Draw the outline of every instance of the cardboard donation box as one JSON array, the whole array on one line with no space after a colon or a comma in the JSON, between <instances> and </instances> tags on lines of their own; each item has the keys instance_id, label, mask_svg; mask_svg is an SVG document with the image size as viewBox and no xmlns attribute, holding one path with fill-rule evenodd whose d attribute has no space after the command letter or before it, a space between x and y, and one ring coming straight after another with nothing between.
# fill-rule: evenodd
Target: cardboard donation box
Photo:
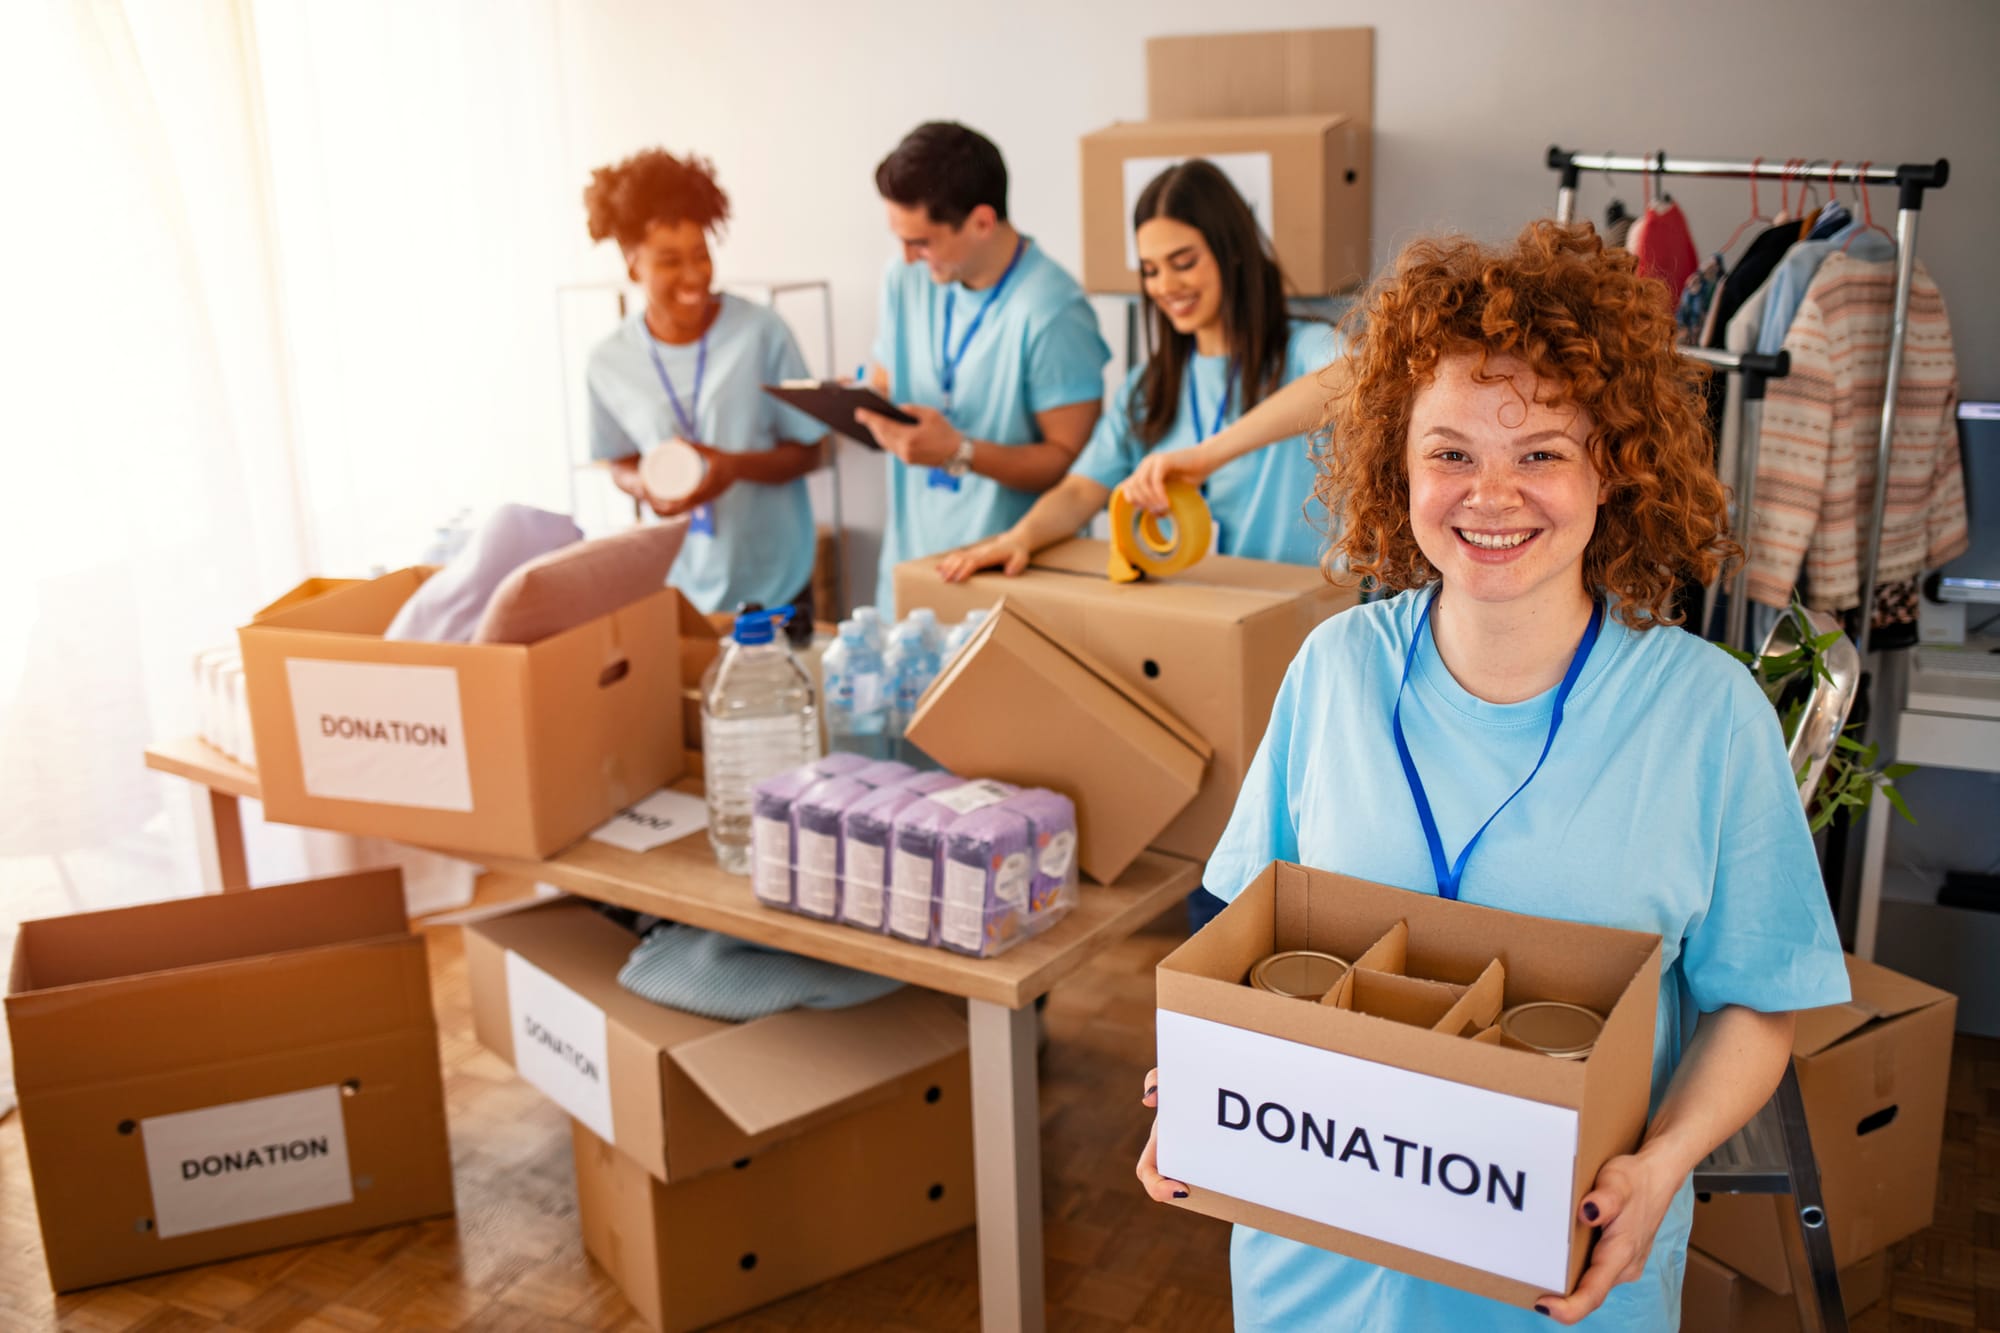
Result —
<instances>
[{"instance_id":1,"label":"cardboard donation box","mask_svg":"<svg viewBox=\"0 0 2000 1333\"><path fill-rule=\"evenodd\" d=\"M578 1203L585 1248L653 1328L669 1332L702 1327L968 1227L975 1221L968 1057L962 1052L883 1086L877 1101L701 1176L667 1185L581 1124L572 1122Z\"/></svg>"},{"instance_id":2,"label":"cardboard donation box","mask_svg":"<svg viewBox=\"0 0 2000 1333\"><path fill-rule=\"evenodd\" d=\"M452 1212L451 1164L424 941L407 930L400 873L383 871L24 923L17 938L6 1002L22 1124L52 1286L66 1291Z\"/></svg>"},{"instance_id":3,"label":"cardboard donation box","mask_svg":"<svg viewBox=\"0 0 2000 1333\"><path fill-rule=\"evenodd\" d=\"M1682 1296L1681 1328L1702 1333L1796 1333L1802 1327L1793 1297L1775 1294L1694 1248L1688 1249ZM1888 1259L1883 1252L1840 1270L1839 1279L1843 1305L1848 1316L1856 1315L1881 1300L1887 1289Z\"/></svg>"},{"instance_id":4,"label":"cardboard donation box","mask_svg":"<svg viewBox=\"0 0 2000 1333\"><path fill-rule=\"evenodd\" d=\"M1956 1008L1956 996L1851 955L1846 960L1853 998L1844 1004L1799 1012L1794 1059L1837 1263L1845 1268L1931 1225L1935 1203ZM1784 1250L1796 1229L1790 1197L1746 1195L1697 1196L1691 1243L1773 1291L1786 1294L1792 1288Z\"/></svg>"},{"instance_id":5,"label":"cardboard donation box","mask_svg":"<svg viewBox=\"0 0 2000 1333\"><path fill-rule=\"evenodd\" d=\"M1605 1160L1637 1147L1646 1119L1661 961L1659 937L1492 910L1276 862L1205 928L1158 966L1159 1168L1192 1190L1181 1206L1515 1304L1575 1286L1592 1238L1575 1213ZM1496 1020L1513 1005L1552 1001L1586 1007L1605 1019L1593 1049L1564 1060L1514 1043ZM1353 964L1323 998L1280 994L1244 984L1252 966L1274 953L1307 948Z\"/></svg>"},{"instance_id":6,"label":"cardboard donation box","mask_svg":"<svg viewBox=\"0 0 2000 1333\"><path fill-rule=\"evenodd\" d=\"M1114 585L1106 578L1108 543L1075 539L1036 553L1027 571L1014 579L987 572L955 585L936 576L934 558L905 562L893 573L898 612L929 606L944 620L961 620L967 611L993 606L1001 597L1071 649L1092 659L1146 700L1165 710L1214 751L1197 795L1149 843L1163 852L1205 861L1224 829L1251 759L1265 731L1276 692L1294 655L1314 626L1358 602L1356 589L1331 586L1317 569L1212 555L1175 578ZM915 743L961 772L991 773L974 761L959 765L918 738Z\"/></svg>"},{"instance_id":7,"label":"cardboard donation box","mask_svg":"<svg viewBox=\"0 0 2000 1333\"><path fill-rule=\"evenodd\" d=\"M1138 293L1140 285L1132 216L1146 185L1163 170L1191 157L1206 158L1222 170L1250 206L1296 293L1322 296L1354 288L1366 277L1370 261L1369 126L1342 113L1305 114L1117 123L1084 136L1081 142L1084 249L1082 280L1087 291Z\"/></svg>"},{"instance_id":8,"label":"cardboard donation box","mask_svg":"<svg viewBox=\"0 0 2000 1333\"><path fill-rule=\"evenodd\" d=\"M1069 797L1076 807L1078 860L1085 874L1111 884L1197 794L1210 751L1200 737L1118 675L1008 601L1000 602L926 692L904 730L909 740L949 769L1028 787L1047 787Z\"/></svg>"},{"instance_id":9,"label":"cardboard donation box","mask_svg":"<svg viewBox=\"0 0 2000 1333\"><path fill-rule=\"evenodd\" d=\"M239 630L265 811L274 820L387 838L450 851L531 858L549 855L674 778L684 769L677 594L666 589L570 630L525 645L388 641L381 634L431 571L408 569L369 581L314 580L300 586Z\"/></svg>"},{"instance_id":10,"label":"cardboard donation box","mask_svg":"<svg viewBox=\"0 0 2000 1333\"><path fill-rule=\"evenodd\" d=\"M571 1115L661 1181L678 1181L712 1170L876 1099L890 1082L960 1053L968 1045L964 1017L952 1001L909 987L867 1004L835 1010L794 1009L747 1023L720 1022L653 1003L619 987L615 977L637 943L636 937L580 901L565 899L492 918L465 928L476 1037Z\"/></svg>"}]
</instances>

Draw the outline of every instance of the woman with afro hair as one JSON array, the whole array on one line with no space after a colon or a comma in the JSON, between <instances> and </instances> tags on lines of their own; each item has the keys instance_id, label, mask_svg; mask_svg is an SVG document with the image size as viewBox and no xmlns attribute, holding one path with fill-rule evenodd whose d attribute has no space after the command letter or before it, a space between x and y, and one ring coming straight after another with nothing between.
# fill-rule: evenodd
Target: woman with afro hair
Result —
<instances>
[{"instance_id":1,"label":"woman with afro hair","mask_svg":"<svg viewBox=\"0 0 2000 1333\"><path fill-rule=\"evenodd\" d=\"M587 372L592 458L607 465L617 486L666 517L690 514L689 535L669 578L703 612L731 611L743 603L794 608L789 628L796 637L811 633L810 587L816 534L804 477L822 463L829 442L819 424L773 400L761 386L807 374L788 326L769 308L715 291L709 243L728 220L729 204L707 161L653 149L594 171L584 196L591 239L616 241L645 303L592 351ZM667 441L680 441L698 454L705 468L694 491L677 497L651 496L641 478L641 458Z\"/></svg>"},{"instance_id":2,"label":"woman with afro hair","mask_svg":"<svg viewBox=\"0 0 2000 1333\"><path fill-rule=\"evenodd\" d=\"M1737 553L1725 535L1725 497L1713 474L1697 366L1679 355L1665 292L1589 230L1539 222L1503 248L1457 239L1416 241L1365 298L1329 408L1317 493L1345 522L1332 548L1393 596L1338 615L1312 632L1290 666L1230 821L1204 872L1208 890L1231 900L1274 859L1519 913L1653 933L1663 941L1648 1124L1635 1152L1608 1160L1577 1204L1576 1222L1597 1234L1576 1289L1510 1305L1240 1226L1231 1241L1236 1327L1243 1330L1524 1330L1585 1321L1591 1330L1675 1330L1697 1165L1768 1100L1790 1057L1795 1011L1847 1000L1847 975L1776 713L1741 664L1670 622L1677 573L1708 577ZM1174 1086L1171 1067L1148 1076L1144 1102L1215 1105L1215 1088ZM1186 1197L1187 1186L1162 1177L1150 1138L1137 1173L1154 1199Z\"/></svg>"}]
</instances>

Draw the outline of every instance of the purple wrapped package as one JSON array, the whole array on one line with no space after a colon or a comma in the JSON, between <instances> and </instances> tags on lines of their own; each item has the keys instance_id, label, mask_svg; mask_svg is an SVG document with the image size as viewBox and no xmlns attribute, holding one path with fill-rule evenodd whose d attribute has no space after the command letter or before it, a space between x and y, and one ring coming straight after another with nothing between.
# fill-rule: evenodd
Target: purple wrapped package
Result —
<instances>
[{"instance_id":1,"label":"purple wrapped package","mask_svg":"<svg viewBox=\"0 0 2000 1333\"><path fill-rule=\"evenodd\" d=\"M882 760L871 762L842 776L850 776L872 788L880 788L898 785L916 775L917 770L910 765L894 760Z\"/></svg>"},{"instance_id":2,"label":"purple wrapped package","mask_svg":"<svg viewBox=\"0 0 2000 1333\"><path fill-rule=\"evenodd\" d=\"M1037 933L1063 916L1078 899L1079 875L1076 856L1077 840L1075 807L1068 797L1045 789L1029 789L1007 799L1003 807L1026 816L1032 829L1034 854L1029 894L1029 934Z\"/></svg>"},{"instance_id":3,"label":"purple wrapped package","mask_svg":"<svg viewBox=\"0 0 2000 1333\"><path fill-rule=\"evenodd\" d=\"M1028 818L1003 802L959 817L946 832L938 929L939 942L949 949L981 957L1002 952L1026 935L1034 843Z\"/></svg>"},{"instance_id":4,"label":"purple wrapped package","mask_svg":"<svg viewBox=\"0 0 2000 1333\"><path fill-rule=\"evenodd\" d=\"M961 817L1001 801L1019 789L1010 784L984 781L960 784L934 793L898 811L892 826L889 890L889 933L914 942L934 944L938 941L937 926L945 832Z\"/></svg>"},{"instance_id":5,"label":"purple wrapped package","mask_svg":"<svg viewBox=\"0 0 2000 1333\"><path fill-rule=\"evenodd\" d=\"M842 818L842 880L838 913L841 921L865 930L880 932L887 929L889 847L893 820L901 810L933 793L962 786L963 780L945 772L919 773L895 785L879 788L848 807Z\"/></svg>"},{"instance_id":6,"label":"purple wrapped package","mask_svg":"<svg viewBox=\"0 0 2000 1333\"><path fill-rule=\"evenodd\" d=\"M848 808L875 790L857 775L823 779L802 792L793 803L792 845L794 856L792 908L800 913L827 920L836 918L839 900L842 816Z\"/></svg>"},{"instance_id":7,"label":"purple wrapped package","mask_svg":"<svg viewBox=\"0 0 2000 1333\"><path fill-rule=\"evenodd\" d=\"M862 756L838 753L829 755L754 784L752 802L751 880L754 896L768 905L790 908L793 901L793 871L796 861L793 845L793 804L799 796L818 781L869 766L871 762Z\"/></svg>"}]
</instances>

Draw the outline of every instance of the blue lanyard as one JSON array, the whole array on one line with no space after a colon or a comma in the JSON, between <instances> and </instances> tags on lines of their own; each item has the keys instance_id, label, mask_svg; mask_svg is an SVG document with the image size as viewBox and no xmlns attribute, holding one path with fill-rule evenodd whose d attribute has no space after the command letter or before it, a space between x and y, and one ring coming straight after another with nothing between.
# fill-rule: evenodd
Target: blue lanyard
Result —
<instances>
[{"instance_id":1,"label":"blue lanyard","mask_svg":"<svg viewBox=\"0 0 2000 1333\"><path fill-rule=\"evenodd\" d=\"M1204 432L1202 421L1195 360L1191 356L1186 367L1190 415L1198 444L1221 430L1232 402L1238 371L1236 362L1232 359L1226 371L1224 390L1211 423Z\"/></svg>"},{"instance_id":2,"label":"blue lanyard","mask_svg":"<svg viewBox=\"0 0 2000 1333\"><path fill-rule=\"evenodd\" d=\"M954 303L950 288L946 289L944 314L942 324L941 355L938 376L944 399L945 412L949 413L958 369L971 342L990 310L1003 294L1025 250L1026 238L1018 238L1013 255L999 280L980 306L954 353L951 343Z\"/></svg>"},{"instance_id":3,"label":"blue lanyard","mask_svg":"<svg viewBox=\"0 0 2000 1333\"><path fill-rule=\"evenodd\" d=\"M647 348L658 377L666 393L683 438L689 441L700 441L698 422L708 348L708 331L704 331L699 342L695 378L691 398L691 410L684 406L658 353L655 341L648 329L647 334Z\"/></svg>"},{"instance_id":4,"label":"blue lanyard","mask_svg":"<svg viewBox=\"0 0 2000 1333\"><path fill-rule=\"evenodd\" d=\"M1603 616L1603 603L1594 601L1590 620L1555 696L1547 739L1540 757L1530 774L1478 829L1452 865L1447 861L1431 806L1400 722L1400 706L1410 671L1429 625L1436 598L1433 592L1408 653L1391 722L1399 757L1424 830L1440 897L1457 900L1466 863L1484 832L1539 773L1562 723L1566 701L1578 680L1601 629Z\"/></svg>"}]
</instances>

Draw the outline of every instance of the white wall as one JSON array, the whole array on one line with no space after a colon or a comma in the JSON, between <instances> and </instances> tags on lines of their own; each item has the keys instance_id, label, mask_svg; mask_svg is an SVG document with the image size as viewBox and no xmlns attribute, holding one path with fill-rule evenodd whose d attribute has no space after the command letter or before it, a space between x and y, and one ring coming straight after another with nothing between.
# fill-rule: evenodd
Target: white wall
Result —
<instances>
[{"instance_id":1,"label":"white wall","mask_svg":"<svg viewBox=\"0 0 2000 1333\"><path fill-rule=\"evenodd\" d=\"M1954 182L1925 206L1919 249L1951 307L1965 398L2000 398L2000 113L2000 6L1978 0L1769 0L1747 5L1705 0L1675 5L1469 0L1242 0L1224 10L1186 0L1020 0L1007 6L914 6L869 0L847 3L606 0L558 9L566 161L579 192L590 167L649 145L713 158L737 215L718 253L723 276L822 276L834 282L840 367L863 359L874 328L877 281L891 248L872 185L873 166L909 127L928 118L960 119L994 138L1010 164L1012 216L1072 270L1080 257L1078 136L1114 120L1144 118L1143 39L1156 34L1372 24L1377 30L1374 232L1377 263L1413 234L1448 227L1499 240L1553 207L1556 179L1541 163L1550 142L1582 150L1748 158L1953 159ZM1699 244L1720 245L1749 209L1743 182L1675 181ZM880 527L879 464L850 449L844 462L849 523ZM617 256L588 248L578 204L574 272L580 278L617 276ZM1598 218L1613 190L1636 206L1638 181L1585 180L1580 215ZM1876 216L1893 228L1893 190L1876 190ZM809 359L817 356L817 329L799 328Z\"/></svg>"}]
</instances>

